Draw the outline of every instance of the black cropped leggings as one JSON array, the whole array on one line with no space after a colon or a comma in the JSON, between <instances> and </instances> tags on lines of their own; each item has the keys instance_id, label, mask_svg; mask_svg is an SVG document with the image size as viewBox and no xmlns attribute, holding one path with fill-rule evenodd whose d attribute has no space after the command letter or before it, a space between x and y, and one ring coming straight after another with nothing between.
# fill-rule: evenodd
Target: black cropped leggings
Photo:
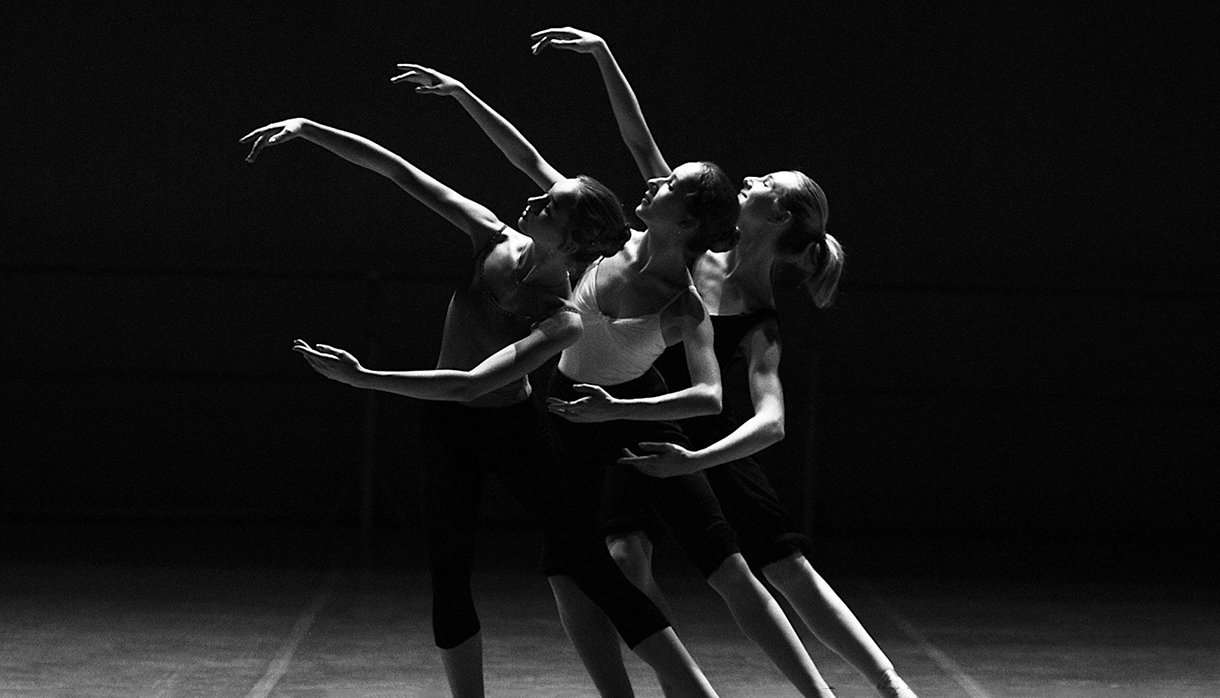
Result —
<instances>
[{"instance_id":1,"label":"black cropped leggings","mask_svg":"<svg viewBox=\"0 0 1220 698\"><path fill-rule=\"evenodd\" d=\"M425 459L423 505L427 527L433 598L432 620L435 644L442 649L454 648L480 631L480 625L471 594L471 572L483 478L491 470L543 527L543 571L548 575L569 575L582 591L606 613L629 648L670 625L665 617L645 595L629 582L611 559L590 508L583 500L591 495L596 482L557 463L545 420L538 408L528 401L507 407L474 408L454 403L432 402L426 405L423 423L429 454Z\"/></svg>"},{"instance_id":2,"label":"black cropped leggings","mask_svg":"<svg viewBox=\"0 0 1220 698\"><path fill-rule=\"evenodd\" d=\"M707 578L728 558L739 551L736 537L703 473L656 479L616 462L624 449L635 450L641 441L668 442L688 446L689 442L680 428L672 421L617 420L593 423L573 423L553 414L552 423L560 443L560 458L573 470L591 472L599 478L598 491L588 499L588 506L597 509L599 531L603 536L641 530L639 523L648 520L653 512L666 525L690 560ZM653 368L642 376L625 383L602 387L609 393L620 398L651 396L667 392L664 380ZM573 381L556 369L551 380L549 395L570 401L582 395L572 389Z\"/></svg>"}]
</instances>

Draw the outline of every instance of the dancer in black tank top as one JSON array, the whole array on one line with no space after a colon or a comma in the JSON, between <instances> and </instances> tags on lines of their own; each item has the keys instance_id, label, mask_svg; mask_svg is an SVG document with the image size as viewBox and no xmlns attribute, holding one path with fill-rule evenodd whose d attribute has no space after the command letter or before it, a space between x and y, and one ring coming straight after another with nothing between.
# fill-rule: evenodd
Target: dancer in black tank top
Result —
<instances>
[{"instance_id":1,"label":"dancer in black tank top","mask_svg":"<svg viewBox=\"0 0 1220 698\"><path fill-rule=\"evenodd\" d=\"M826 232L827 201L820 187L800 171L784 171L745 179L739 196L741 240L735 248L723 253L709 252L694 262L691 270L698 289L713 318L716 352L724 381L728 385L734 359L739 358L750 388L748 404L737 404L726 391L726 413L741 412L739 420L705 417L681 422L694 444L641 442L634 455L618 461L660 478L705 472L751 566L760 570L787 599L817 637L865 676L882 695L910 698L915 695L842 600L808 562L811 541L789 519L777 495L752 455L784 438L784 403L778 372L781 346L771 282L774 266L785 263L801 269L806 287L818 307L829 306L835 294L844 256L838 241ZM568 28L538 32L541 45L591 54L596 58L622 135L643 175L648 178L668 170L630 87L602 38L587 32ZM662 597L651 572L650 515L639 508L638 531L612 543L623 553L615 557L631 578L664 608ZM684 384L680 356L671 353L662 362L664 376L675 390Z\"/></svg>"}]
</instances>

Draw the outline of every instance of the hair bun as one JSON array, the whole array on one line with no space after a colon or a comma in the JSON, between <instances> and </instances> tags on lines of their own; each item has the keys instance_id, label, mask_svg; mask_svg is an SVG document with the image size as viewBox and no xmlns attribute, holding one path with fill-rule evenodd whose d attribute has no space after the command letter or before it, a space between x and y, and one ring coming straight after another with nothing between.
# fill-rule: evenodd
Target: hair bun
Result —
<instances>
[{"instance_id":1,"label":"hair bun","mask_svg":"<svg viewBox=\"0 0 1220 698\"><path fill-rule=\"evenodd\" d=\"M713 252L725 252L730 250L736 246L740 238L740 230L734 227L732 230L727 231L723 234L716 237L709 241L708 249Z\"/></svg>"},{"instance_id":2,"label":"hair bun","mask_svg":"<svg viewBox=\"0 0 1220 698\"><path fill-rule=\"evenodd\" d=\"M736 225L739 212L738 189L724 171L716 163L701 161L702 170L696 182L696 190L687 195L687 212L699 222L699 232L690 242L689 248L700 254L704 251L724 252L735 246L739 238L739 232Z\"/></svg>"}]
</instances>

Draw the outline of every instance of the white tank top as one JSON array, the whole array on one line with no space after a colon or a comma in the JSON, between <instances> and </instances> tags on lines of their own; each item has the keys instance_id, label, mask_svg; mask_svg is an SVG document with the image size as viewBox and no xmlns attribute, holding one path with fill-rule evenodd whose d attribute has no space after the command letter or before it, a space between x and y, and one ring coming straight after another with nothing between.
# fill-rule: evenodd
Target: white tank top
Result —
<instances>
[{"instance_id":1,"label":"white tank top","mask_svg":"<svg viewBox=\"0 0 1220 698\"><path fill-rule=\"evenodd\" d=\"M656 312L638 317L612 318L602 313L596 298L596 279L601 257L585 273L572 293L572 302L582 317L583 331L580 339L561 353L558 368L563 374L577 382L608 386L625 382L643 375L666 348L661 325L661 316L666 308L688 291L695 292L693 285L673 297Z\"/></svg>"}]
</instances>

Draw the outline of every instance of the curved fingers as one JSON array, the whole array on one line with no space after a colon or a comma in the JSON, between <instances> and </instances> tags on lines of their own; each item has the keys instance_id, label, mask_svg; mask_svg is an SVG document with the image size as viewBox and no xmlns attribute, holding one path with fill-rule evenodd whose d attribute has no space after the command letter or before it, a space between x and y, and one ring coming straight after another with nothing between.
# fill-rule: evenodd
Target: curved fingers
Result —
<instances>
[{"instance_id":1,"label":"curved fingers","mask_svg":"<svg viewBox=\"0 0 1220 698\"><path fill-rule=\"evenodd\" d=\"M297 135L297 130L293 125L294 121L290 120L286 122L279 122L256 129L239 139L239 143L244 143L253 140L254 142L249 153L245 158L247 162L254 162L261 150L270 145L274 145L284 140L289 140Z\"/></svg>"},{"instance_id":2,"label":"curved fingers","mask_svg":"<svg viewBox=\"0 0 1220 698\"><path fill-rule=\"evenodd\" d=\"M565 27L547 28L531 33L530 38L533 42L546 38L574 38L579 36L576 30L569 26Z\"/></svg>"},{"instance_id":3,"label":"curved fingers","mask_svg":"<svg viewBox=\"0 0 1220 698\"><path fill-rule=\"evenodd\" d=\"M267 144L268 137L263 134L259 134L244 160L248 163L253 163L257 157L259 153Z\"/></svg>"},{"instance_id":4,"label":"curved fingers","mask_svg":"<svg viewBox=\"0 0 1220 698\"><path fill-rule=\"evenodd\" d=\"M417 71L412 70L395 76L390 79L391 83L397 84L403 82L410 82L422 85L426 85L431 84L431 80Z\"/></svg>"},{"instance_id":5,"label":"curved fingers","mask_svg":"<svg viewBox=\"0 0 1220 698\"><path fill-rule=\"evenodd\" d=\"M239 139L239 143L244 143L255 137L260 135L276 127L276 124L265 126L253 130Z\"/></svg>"}]
</instances>

